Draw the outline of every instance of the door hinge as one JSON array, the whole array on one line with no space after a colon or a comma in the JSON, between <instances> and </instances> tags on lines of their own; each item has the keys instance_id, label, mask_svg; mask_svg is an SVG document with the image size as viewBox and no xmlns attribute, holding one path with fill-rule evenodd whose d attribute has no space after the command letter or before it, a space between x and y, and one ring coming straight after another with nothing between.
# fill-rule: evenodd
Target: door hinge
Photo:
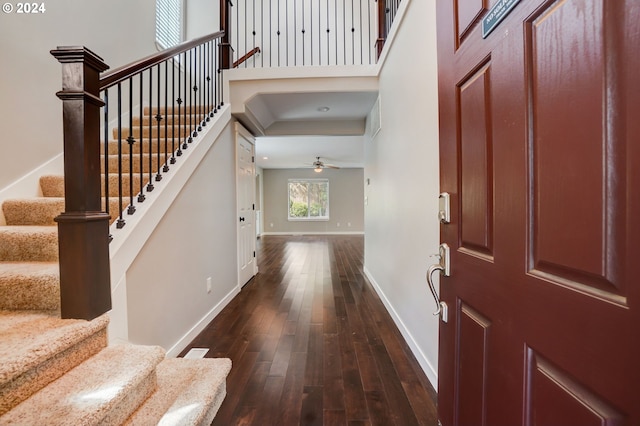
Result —
<instances>
[{"instance_id":1,"label":"door hinge","mask_svg":"<svg viewBox=\"0 0 640 426\"><path fill-rule=\"evenodd\" d=\"M252 204L252 210L255 210L255 204Z\"/></svg>"},{"instance_id":2,"label":"door hinge","mask_svg":"<svg viewBox=\"0 0 640 426\"><path fill-rule=\"evenodd\" d=\"M253 256L255 259L256 255L256 253L254 250L253 252Z\"/></svg>"},{"instance_id":3,"label":"door hinge","mask_svg":"<svg viewBox=\"0 0 640 426\"><path fill-rule=\"evenodd\" d=\"M255 163L255 158L256 157L252 156L252 163Z\"/></svg>"}]
</instances>

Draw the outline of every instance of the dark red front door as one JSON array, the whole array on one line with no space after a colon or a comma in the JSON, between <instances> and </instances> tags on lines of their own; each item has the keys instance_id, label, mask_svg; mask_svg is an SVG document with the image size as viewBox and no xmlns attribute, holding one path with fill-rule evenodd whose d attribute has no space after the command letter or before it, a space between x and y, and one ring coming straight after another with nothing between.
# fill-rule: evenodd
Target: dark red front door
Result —
<instances>
[{"instance_id":1,"label":"dark red front door","mask_svg":"<svg viewBox=\"0 0 640 426\"><path fill-rule=\"evenodd\" d=\"M441 190L451 193L452 222L441 226L441 239L451 247L451 276L440 280L442 298L449 305L449 322L440 324L439 407L442 425L555 425L640 425L640 84L640 0L521 0L485 39L482 35L482 21L496 4L509 5L507 0L437 0L440 120Z\"/></svg>"}]
</instances>

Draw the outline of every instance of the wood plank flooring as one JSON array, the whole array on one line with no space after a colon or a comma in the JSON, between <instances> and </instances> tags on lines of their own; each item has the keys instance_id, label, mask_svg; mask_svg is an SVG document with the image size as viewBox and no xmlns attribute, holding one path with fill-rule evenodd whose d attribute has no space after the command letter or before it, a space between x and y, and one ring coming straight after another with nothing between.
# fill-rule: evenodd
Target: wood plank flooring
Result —
<instances>
[{"instance_id":1,"label":"wood plank flooring","mask_svg":"<svg viewBox=\"0 0 640 426\"><path fill-rule=\"evenodd\" d=\"M363 236L264 236L258 243L259 274L246 285L241 292L183 352L193 347L211 348L206 357L230 357L234 363L227 382L227 395L212 425L437 425L436 395L374 290L363 274Z\"/></svg>"}]
</instances>

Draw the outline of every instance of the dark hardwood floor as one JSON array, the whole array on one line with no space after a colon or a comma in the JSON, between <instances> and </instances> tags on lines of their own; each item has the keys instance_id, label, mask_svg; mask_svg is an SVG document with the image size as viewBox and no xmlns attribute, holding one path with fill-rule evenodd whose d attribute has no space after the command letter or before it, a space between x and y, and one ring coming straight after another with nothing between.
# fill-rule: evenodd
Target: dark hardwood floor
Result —
<instances>
[{"instance_id":1,"label":"dark hardwood floor","mask_svg":"<svg viewBox=\"0 0 640 426\"><path fill-rule=\"evenodd\" d=\"M363 236L264 236L258 243L259 274L246 285L241 292L183 352L193 347L211 348L206 357L230 357L234 363L227 381L227 395L212 425L437 425L435 393L375 292L363 274Z\"/></svg>"}]
</instances>

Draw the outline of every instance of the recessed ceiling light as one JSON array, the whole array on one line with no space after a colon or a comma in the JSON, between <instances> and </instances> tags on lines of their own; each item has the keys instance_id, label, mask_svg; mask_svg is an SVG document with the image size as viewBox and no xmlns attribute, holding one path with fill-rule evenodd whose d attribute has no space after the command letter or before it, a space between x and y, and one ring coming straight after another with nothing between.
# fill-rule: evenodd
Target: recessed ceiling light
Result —
<instances>
[{"instance_id":1,"label":"recessed ceiling light","mask_svg":"<svg viewBox=\"0 0 640 426\"><path fill-rule=\"evenodd\" d=\"M330 108L326 106L323 106L316 109L320 112L327 112L331 109Z\"/></svg>"},{"instance_id":2,"label":"recessed ceiling light","mask_svg":"<svg viewBox=\"0 0 640 426\"><path fill-rule=\"evenodd\" d=\"M261 158L264 160L268 160L270 158L266 156L265 156Z\"/></svg>"}]
</instances>

